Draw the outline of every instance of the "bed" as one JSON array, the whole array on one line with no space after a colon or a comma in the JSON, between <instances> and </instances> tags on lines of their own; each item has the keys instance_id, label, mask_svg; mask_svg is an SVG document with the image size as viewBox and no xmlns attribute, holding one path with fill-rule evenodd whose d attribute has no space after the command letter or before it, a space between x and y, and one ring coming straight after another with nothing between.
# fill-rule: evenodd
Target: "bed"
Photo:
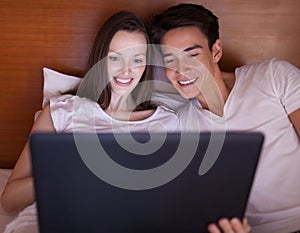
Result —
<instances>
[{"instance_id":1,"label":"bed","mask_svg":"<svg viewBox=\"0 0 300 233\"><path fill-rule=\"evenodd\" d=\"M220 63L221 69L229 71L240 65L252 63L273 57L284 59L299 67L300 67L300 48L299 41L300 33L299 16L300 0L270 0L260 1L226 0L222 1L214 0L183 0L179 1L175 0L129 0L125 3L121 0L112 0L108 3L103 0L59 0L46 1L42 0L31 0L27 1L15 0L0 0L0 26L1 30L0 41L0 82L1 86L0 99L0 150L0 191L1 191L28 137L35 113L42 108L44 97L44 67L66 74L82 78L87 65L87 59L95 36L101 24L108 16L117 11L122 10L132 11L146 19L150 17L153 12L158 12L171 5L181 2L192 2L204 5L213 11L220 19L220 32L223 45L224 55ZM0 231L4 229L5 224L13 218L15 214L7 214L0 207Z\"/></svg>"}]
</instances>

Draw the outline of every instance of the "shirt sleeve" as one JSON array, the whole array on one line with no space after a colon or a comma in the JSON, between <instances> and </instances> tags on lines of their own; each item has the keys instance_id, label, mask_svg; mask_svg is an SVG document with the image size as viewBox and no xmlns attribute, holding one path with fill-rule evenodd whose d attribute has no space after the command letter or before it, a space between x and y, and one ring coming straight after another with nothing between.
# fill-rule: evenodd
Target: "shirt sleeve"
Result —
<instances>
[{"instance_id":1,"label":"shirt sleeve","mask_svg":"<svg viewBox=\"0 0 300 233\"><path fill-rule=\"evenodd\" d=\"M68 125L72 123L73 98L76 98L70 95L63 95L58 97L54 97L50 99L50 111L54 127L55 128L57 132L61 132L65 131Z\"/></svg>"},{"instance_id":2,"label":"shirt sleeve","mask_svg":"<svg viewBox=\"0 0 300 233\"><path fill-rule=\"evenodd\" d=\"M300 71L297 67L286 61L281 60L277 59L271 59L271 70L273 78L272 78L274 89L284 108L287 114L289 114L300 108Z\"/></svg>"}]
</instances>

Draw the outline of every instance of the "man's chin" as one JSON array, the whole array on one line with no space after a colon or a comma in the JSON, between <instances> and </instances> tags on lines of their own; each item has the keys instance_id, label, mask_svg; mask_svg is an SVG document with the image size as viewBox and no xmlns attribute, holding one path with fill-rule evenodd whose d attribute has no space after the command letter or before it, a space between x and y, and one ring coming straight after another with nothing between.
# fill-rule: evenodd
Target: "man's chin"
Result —
<instances>
[{"instance_id":1,"label":"man's chin","mask_svg":"<svg viewBox=\"0 0 300 233\"><path fill-rule=\"evenodd\" d=\"M184 98L187 99L191 99L195 98L195 96L190 94L191 93L181 92L179 90L180 95Z\"/></svg>"}]
</instances>

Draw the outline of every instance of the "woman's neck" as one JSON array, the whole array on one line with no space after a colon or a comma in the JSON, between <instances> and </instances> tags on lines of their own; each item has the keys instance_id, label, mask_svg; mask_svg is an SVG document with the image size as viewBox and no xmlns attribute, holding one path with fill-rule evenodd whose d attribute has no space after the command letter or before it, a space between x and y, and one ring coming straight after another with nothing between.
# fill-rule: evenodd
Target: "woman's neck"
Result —
<instances>
[{"instance_id":1,"label":"woman's neck","mask_svg":"<svg viewBox=\"0 0 300 233\"><path fill-rule=\"evenodd\" d=\"M129 116L133 109L130 109L129 105L133 103L133 100L130 94L125 96L126 95L115 97L117 96L112 95L111 98L111 100L108 107L105 110L106 113L113 117L117 119L119 119L121 115L125 115L124 114ZM123 118L122 116L121 118Z\"/></svg>"},{"instance_id":2,"label":"woman's neck","mask_svg":"<svg viewBox=\"0 0 300 233\"><path fill-rule=\"evenodd\" d=\"M130 94L127 97L123 96L120 98L114 98L112 97L111 101L108 107L104 111L113 118L118 120L125 121L136 121L143 120L151 116L155 111L155 109L146 110L140 111L135 111L134 109L136 106L135 102Z\"/></svg>"}]
</instances>

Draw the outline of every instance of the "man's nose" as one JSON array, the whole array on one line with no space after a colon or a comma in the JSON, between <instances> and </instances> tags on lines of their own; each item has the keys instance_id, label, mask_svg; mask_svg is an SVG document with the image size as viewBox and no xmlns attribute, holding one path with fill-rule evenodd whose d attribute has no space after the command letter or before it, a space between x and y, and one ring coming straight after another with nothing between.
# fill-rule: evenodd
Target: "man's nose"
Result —
<instances>
[{"instance_id":1,"label":"man's nose","mask_svg":"<svg viewBox=\"0 0 300 233\"><path fill-rule=\"evenodd\" d=\"M186 60L184 56L182 57L178 60L178 61L176 69L177 74L182 76L191 69L190 66L190 65L187 59Z\"/></svg>"}]
</instances>

